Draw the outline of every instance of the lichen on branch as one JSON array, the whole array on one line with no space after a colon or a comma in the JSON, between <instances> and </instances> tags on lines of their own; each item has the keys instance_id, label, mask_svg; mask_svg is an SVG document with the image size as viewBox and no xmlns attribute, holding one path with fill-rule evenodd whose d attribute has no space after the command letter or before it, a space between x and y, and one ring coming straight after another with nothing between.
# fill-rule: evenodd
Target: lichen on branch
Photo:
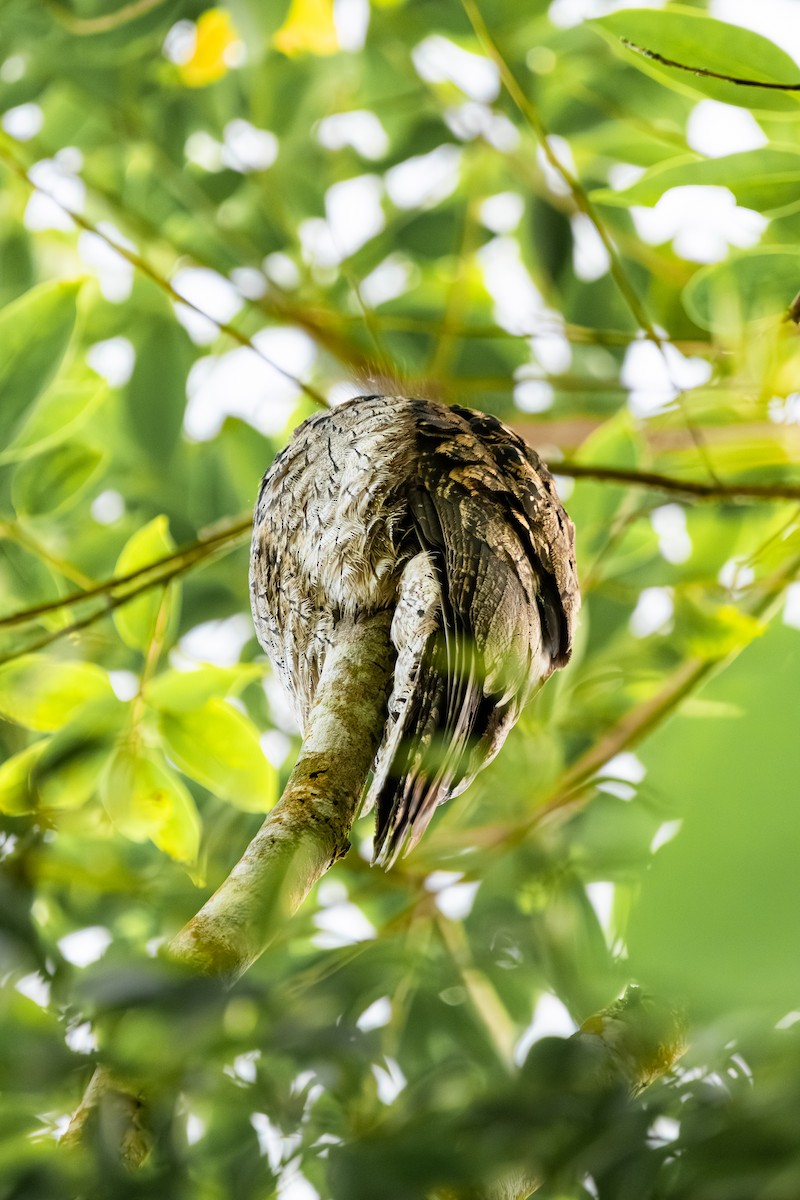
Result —
<instances>
[{"instance_id":1,"label":"lichen on branch","mask_svg":"<svg viewBox=\"0 0 800 1200\"><path fill-rule=\"evenodd\" d=\"M389 638L390 613L382 612L367 619L340 626L338 639L327 655L301 753L280 800L220 888L176 936L169 947L169 956L205 974L237 978L259 957L286 920L299 907L315 883L349 848L349 834L384 725L394 654Z\"/></svg>"}]
</instances>

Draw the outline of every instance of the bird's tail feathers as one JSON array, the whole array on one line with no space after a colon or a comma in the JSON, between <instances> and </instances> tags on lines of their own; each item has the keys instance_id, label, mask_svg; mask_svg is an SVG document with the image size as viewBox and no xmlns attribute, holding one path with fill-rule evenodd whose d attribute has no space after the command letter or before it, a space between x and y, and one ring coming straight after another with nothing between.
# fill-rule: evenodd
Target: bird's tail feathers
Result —
<instances>
[{"instance_id":1,"label":"bird's tail feathers","mask_svg":"<svg viewBox=\"0 0 800 1200\"><path fill-rule=\"evenodd\" d=\"M430 637L426 652L415 665L416 676L406 698L406 704L387 734L376 761L375 775L365 803L377 806L376 831L373 861L389 869L403 850L411 850L421 838L438 804L445 800L462 784L469 750L483 696L482 682L476 669L476 654L467 644L455 651L452 635L439 630ZM451 673L455 657L464 671L458 675Z\"/></svg>"}]
</instances>

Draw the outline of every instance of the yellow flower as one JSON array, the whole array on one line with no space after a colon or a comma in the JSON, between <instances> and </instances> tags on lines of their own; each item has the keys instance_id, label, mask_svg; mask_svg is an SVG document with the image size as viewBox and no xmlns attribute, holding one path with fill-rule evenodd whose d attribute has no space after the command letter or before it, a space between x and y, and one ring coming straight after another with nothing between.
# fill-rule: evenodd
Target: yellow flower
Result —
<instances>
[{"instance_id":1,"label":"yellow flower","mask_svg":"<svg viewBox=\"0 0 800 1200\"><path fill-rule=\"evenodd\" d=\"M339 51L339 45L333 18L333 0L292 0L285 23L276 33L273 38L273 44L280 51L289 56L305 53L319 55L330 55Z\"/></svg>"},{"instance_id":2,"label":"yellow flower","mask_svg":"<svg viewBox=\"0 0 800 1200\"><path fill-rule=\"evenodd\" d=\"M191 57L178 68L181 81L188 87L203 87L217 81L226 74L231 64L231 50L240 40L229 13L222 8L214 8L203 12L197 20L194 49Z\"/></svg>"}]
</instances>

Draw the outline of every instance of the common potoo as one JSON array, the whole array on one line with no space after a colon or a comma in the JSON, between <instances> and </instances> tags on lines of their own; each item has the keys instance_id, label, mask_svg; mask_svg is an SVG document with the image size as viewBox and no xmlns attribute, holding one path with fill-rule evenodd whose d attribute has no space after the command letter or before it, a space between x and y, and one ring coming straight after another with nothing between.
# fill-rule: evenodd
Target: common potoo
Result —
<instances>
[{"instance_id":1,"label":"common potoo","mask_svg":"<svg viewBox=\"0 0 800 1200\"><path fill-rule=\"evenodd\" d=\"M377 810L374 860L389 867L407 841L416 845L438 804L463 791L499 750L526 702L547 677L569 660L579 599L574 557L574 532L546 468L521 439L496 419L463 407L398 396L361 397L304 421L264 476L256 506L250 575L252 607L257 634L289 694L302 730L308 720L327 649L336 641L338 624L390 609L395 668L384 730L364 804Z\"/></svg>"}]
</instances>

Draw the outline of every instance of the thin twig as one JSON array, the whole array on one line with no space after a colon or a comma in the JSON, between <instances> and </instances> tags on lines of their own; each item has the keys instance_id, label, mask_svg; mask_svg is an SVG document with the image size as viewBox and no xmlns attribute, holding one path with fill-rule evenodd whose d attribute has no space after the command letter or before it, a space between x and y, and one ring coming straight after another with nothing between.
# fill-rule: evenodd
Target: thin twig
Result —
<instances>
[{"instance_id":1,"label":"thin twig","mask_svg":"<svg viewBox=\"0 0 800 1200\"><path fill-rule=\"evenodd\" d=\"M198 552L182 561L176 561L172 568L152 578L146 578L137 586L119 596L103 593L104 602L102 606L86 616L43 636L0 657L0 666L31 653L44 649L64 638L83 631L129 601L156 586L161 586L216 554L226 553L234 548L235 543L231 538L204 547L202 553ZM154 569L152 564L136 573L141 576ZM57 608L61 606L57 601L52 607Z\"/></svg>"},{"instance_id":2,"label":"thin twig","mask_svg":"<svg viewBox=\"0 0 800 1200\"><path fill-rule=\"evenodd\" d=\"M166 0L134 0L111 13L91 18L78 17L66 9L56 0L47 0L47 6L56 18L69 32L79 36L89 36L112 31L149 13L164 4Z\"/></svg>"},{"instance_id":3,"label":"thin twig","mask_svg":"<svg viewBox=\"0 0 800 1200\"><path fill-rule=\"evenodd\" d=\"M551 145L548 132L535 105L525 94L493 38L474 0L462 0L462 4L475 33L488 55L497 67L504 85L513 102L529 125L551 167L558 175L569 190L576 208L590 221L608 254L610 273L631 313L647 337L658 349L664 358L668 376L672 379L672 371L665 352L667 340L658 332L625 269L611 235L596 211L580 181L561 160ZM676 387L676 400L681 408L687 428L712 479L717 478L699 432L690 420L683 401L683 389Z\"/></svg>"},{"instance_id":4,"label":"thin twig","mask_svg":"<svg viewBox=\"0 0 800 1200\"><path fill-rule=\"evenodd\" d=\"M303 381L265 355L249 337L231 324L217 319L193 302L181 295L167 278L160 273L149 261L108 235L81 214L63 204L54 193L33 181L24 166L16 157L4 141L0 141L0 160L30 187L49 198L84 231L97 237L144 276L148 278L162 290L173 303L182 305L212 323L220 332L251 351L272 369L295 385L315 403L322 408L329 407L326 398L311 385Z\"/></svg>"},{"instance_id":5,"label":"thin twig","mask_svg":"<svg viewBox=\"0 0 800 1200\"><path fill-rule=\"evenodd\" d=\"M228 546L232 549L251 530L252 518L248 513L247 518L236 518L217 532L211 533L163 557L127 573L109 578L81 591L10 614L0 618L0 630L20 625L91 599L106 595L121 587L153 572L158 572L186 559L186 568L202 560L209 554ZM168 570L165 574L158 574L144 586L131 594L136 594L148 587L155 586L172 577L177 572Z\"/></svg>"},{"instance_id":6,"label":"thin twig","mask_svg":"<svg viewBox=\"0 0 800 1200\"><path fill-rule=\"evenodd\" d=\"M627 484L635 487L653 489L700 499L715 500L727 500L732 502L800 500L800 484L782 483L710 483L694 480L687 480L654 472L570 462L552 462L551 467L554 474L579 479L587 479L599 482Z\"/></svg>"}]
</instances>

